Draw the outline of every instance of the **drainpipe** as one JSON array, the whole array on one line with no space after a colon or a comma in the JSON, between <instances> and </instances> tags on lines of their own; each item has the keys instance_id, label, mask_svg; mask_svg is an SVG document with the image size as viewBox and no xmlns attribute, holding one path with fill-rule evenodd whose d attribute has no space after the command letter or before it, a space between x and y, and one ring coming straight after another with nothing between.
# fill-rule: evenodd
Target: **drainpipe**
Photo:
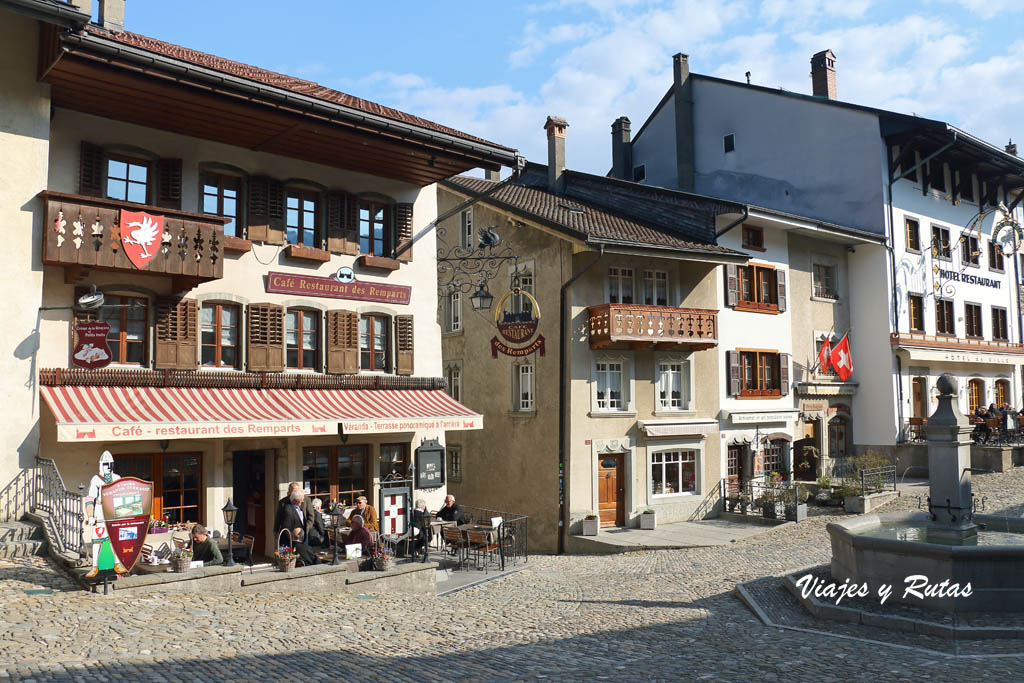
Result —
<instances>
[{"instance_id":1,"label":"drainpipe","mask_svg":"<svg viewBox=\"0 0 1024 683\"><path fill-rule=\"evenodd\" d=\"M898 320L898 296L896 290L896 271L894 241L895 237L893 206L893 191L894 179L890 161L888 189L888 219L889 235L886 243L890 264L891 286L892 310L891 310L893 330L899 333ZM902 368L902 361L896 352L897 370L897 434L896 439L897 443L902 443L903 435L903 406L904 400Z\"/></svg>"},{"instance_id":2,"label":"drainpipe","mask_svg":"<svg viewBox=\"0 0 1024 683\"><path fill-rule=\"evenodd\" d=\"M743 206L743 213L741 217L735 221L726 226L721 230L716 233L716 240L729 231L746 220L749 215L749 207L746 205Z\"/></svg>"},{"instance_id":3,"label":"drainpipe","mask_svg":"<svg viewBox=\"0 0 1024 683\"><path fill-rule=\"evenodd\" d=\"M568 336L566 307L568 290L574 283L602 258L605 246L601 244L594 259L579 272L561 286L560 295L559 384L559 427L558 431L559 505L557 548L557 554L565 554L565 534L567 526L565 498L566 494L566 474L565 470L566 454L565 441L567 404L566 359L568 346L567 342Z\"/></svg>"}]
</instances>

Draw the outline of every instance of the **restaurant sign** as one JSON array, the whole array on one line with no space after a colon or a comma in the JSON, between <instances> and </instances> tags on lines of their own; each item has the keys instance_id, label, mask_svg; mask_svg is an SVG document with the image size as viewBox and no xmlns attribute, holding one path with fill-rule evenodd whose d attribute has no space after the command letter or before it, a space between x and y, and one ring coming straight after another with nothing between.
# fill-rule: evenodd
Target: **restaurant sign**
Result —
<instances>
[{"instance_id":1,"label":"restaurant sign","mask_svg":"<svg viewBox=\"0 0 1024 683\"><path fill-rule=\"evenodd\" d=\"M115 482L101 486L101 501L105 525L111 546L119 562L131 572L139 556L148 531L153 499L153 483L133 477L122 477Z\"/></svg>"},{"instance_id":2,"label":"restaurant sign","mask_svg":"<svg viewBox=\"0 0 1024 683\"><path fill-rule=\"evenodd\" d=\"M416 489L438 488L444 484L444 472L445 448L435 439L426 440L416 449L415 456Z\"/></svg>"},{"instance_id":3,"label":"restaurant sign","mask_svg":"<svg viewBox=\"0 0 1024 683\"><path fill-rule=\"evenodd\" d=\"M72 362L77 366L87 369L98 369L109 365L111 361L111 351L106 340L110 329L109 323L100 321L79 321L75 327L75 335L77 342L72 352Z\"/></svg>"},{"instance_id":4,"label":"restaurant sign","mask_svg":"<svg viewBox=\"0 0 1024 683\"><path fill-rule=\"evenodd\" d=\"M410 301L412 288L408 286L369 282L362 282L355 279L350 269L344 269L332 277L320 277L291 273L269 272L266 277L265 292L272 293L355 300L402 305L407 305Z\"/></svg>"},{"instance_id":5,"label":"restaurant sign","mask_svg":"<svg viewBox=\"0 0 1024 683\"><path fill-rule=\"evenodd\" d=\"M538 302L532 295L516 285L500 299L495 311L494 321L500 335L505 341L515 345L526 343L524 346L513 346L502 341L496 336L491 339L492 358L497 358L499 352L512 357L524 357L539 351L541 356L545 356L545 338L538 334L540 311ZM512 297L517 297L520 303L519 310L505 310L504 305ZM524 305L524 296L529 305Z\"/></svg>"}]
</instances>

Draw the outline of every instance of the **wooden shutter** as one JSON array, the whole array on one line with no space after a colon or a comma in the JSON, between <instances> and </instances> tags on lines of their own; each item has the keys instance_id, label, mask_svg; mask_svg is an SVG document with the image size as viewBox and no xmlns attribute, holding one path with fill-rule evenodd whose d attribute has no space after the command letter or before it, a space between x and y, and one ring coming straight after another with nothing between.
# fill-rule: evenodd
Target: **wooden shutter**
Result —
<instances>
[{"instance_id":1,"label":"wooden shutter","mask_svg":"<svg viewBox=\"0 0 1024 683\"><path fill-rule=\"evenodd\" d=\"M728 387L728 392L730 396L739 396L741 392L741 372L740 353L737 351L727 351L726 356Z\"/></svg>"},{"instance_id":2,"label":"wooden shutter","mask_svg":"<svg viewBox=\"0 0 1024 683\"><path fill-rule=\"evenodd\" d=\"M359 344L359 315L354 312L342 310L333 310L326 313L327 345L327 372L339 374L355 374L359 372L360 351Z\"/></svg>"},{"instance_id":3,"label":"wooden shutter","mask_svg":"<svg viewBox=\"0 0 1024 683\"><path fill-rule=\"evenodd\" d=\"M355 255L359 254L359 201L357 196L349 194L347 198L345 234L345 238L348 245L350 254Z\"/></svg>"},{"instance_id":4,"label":"wooden shutter","mask_svg":"<svg viewBox=\"0 0 1024 683\"><path fill-rule=\"evenodd\" d=\"M395 231L395 240L397 259L402 262L411 262L413 245L413 203L396 203L393 207Z\"/></svg>"},{"instance_id":5,"label":"wooden shutter","mask_svg":"<svg viewBox=\"0 0 1024 683\"><path fill-rule=\"evenodd\" d=\"M160 158L157 163L157 192L156 205L165 208L180 210L182 198L182 159L166 159Z\"/></svg>"},{"instance_id":6,"label":"wooden shutter","mask_svg":"<svg viewBox=\"0 0 1024 683\"><path fill-rule=\"evenodd\" d=\"M739 266L735 265L726 265L726 305L730 307L734 307L738 304L739 290Z\"/></svg>"},{"instance_id":7,"label":"wooden shutter","mask_svg":"<svg viewBox=\"0 0 1024 683\"><path fill-rule=\"evenodd\" d=\"M194 299L171 297L158 297L156 301L154 356L154 369L196 369L198 365L198 302Z\"/></svg>"},{"instance_id":8,"label":"wooden shutter","mask_svg":"<svg viewBox=\"0 0 1024 683\"><path fill-rule=\"evenodd\" d=\"M273 179L268 179L268 186L267 201L268 225L266 243L282 245L286 243L285 234L285 197L283 184Z\"/></svg>"},{"instance_id":9,"label":"wooden shutter","mask_svg":"<svg viewBox=\"0 0 1024 683\"><path fill-rule=\"evenodd\" d=\"M786 276L785 270L777 269L776 271L777 299L778 311L783 312L787 310Z\"/></svg>"},{"instance_id":10,"label":"wooden shutter","mask_svg":"<svg viewBox=\"0 0 1024 683\"><path fill-rule=\"evenodd\" d=\"M79 195L102 197L104 193L105 167L105 155L103 149L97 145L82 140L80 148L80 176Z\"/></svg>"},{"instance_id":11,"label":"wooden shutter","mask_svg":"<svg viewBox=\"0 0 1024 683\"><path fill-rule=\"evenodd\" d=\"M284 370L284 307L274 304L250 304L248 308L247 325L247 354L249 371L275 372Z\"/></svg>"},{"instance_id":12,"label":"wooden shutter","mask_svg":"<svg viewBox=\"0 0 1024 683\"><path fill-rule=\"evenodd\" d=\"M395 317L396 375L412 375L414 370L413 337L413 315L400 315Z\"/></svg>"},{"instance_id":13,"label":"wooden shutter","mask_svg":"<svg viewBox=\"0 0 1024 683\"><path fill-rule=\"evenodd\" d=\"M266 241L269 223L268 206L269 178L262 176L255 176L249 179L248 188L247 221L247 238L251 240Z\"/></svg>"},{"instance_id":14,"label":"wooden shutter","mask_svg":"<svg viewBox=\"0 0 1024 683\"><path fill-rule=\"evenodd\" d=\"M334 191L326 194L325 206L327 247L331 252L341 254L346 253L345 219L346 215L346 193Z\"/></svg>"},{"instance_id":15,"label":"wooden shutter","mask_svg":"<svg viewBox=\"0 0 1024 683\"><path fill-rule=\"evenodd\" d=\"M789 394L789 386L790 382L789 377L790 354L778 354L779 364L780 391L782 396L785 396Z\"/></svg>"}]
</instances>

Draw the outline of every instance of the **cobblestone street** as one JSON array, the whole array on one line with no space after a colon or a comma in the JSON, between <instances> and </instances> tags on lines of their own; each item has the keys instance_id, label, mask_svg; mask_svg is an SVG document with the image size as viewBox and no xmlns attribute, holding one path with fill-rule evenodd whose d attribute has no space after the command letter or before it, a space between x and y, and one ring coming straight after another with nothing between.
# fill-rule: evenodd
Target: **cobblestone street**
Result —
<instances>
[{"instance_id":1,"label":"cobblestone street","mask_svg":"<svg viewBox=\"0 0 1024 683\"><path fill-rule=\"evenodd\" d=\"M140 680L373 679L685 679L838 681L843 680L1021 680L1024 676L1024 657L950 657L914 647L887 646L884 630L874 635L876 642L764 626L732 593L737 583L829 561L829 545L824 525L836 517L818 514L805 521L727 547L657 551L609 556L531 558L528 569L442 598L408 599L381 596L267 595L196 596L180 595L129 599L105 598L78 591L40 559L0 565L0 599L6 617L0 627L0 673L12 679ZM1006 510L1019 516L1024 469L1005 474L974 477L977 492L988 497L989 512ZM916 508L916 500L906 496L886 509Z\"/></svg>"}]
</instances>

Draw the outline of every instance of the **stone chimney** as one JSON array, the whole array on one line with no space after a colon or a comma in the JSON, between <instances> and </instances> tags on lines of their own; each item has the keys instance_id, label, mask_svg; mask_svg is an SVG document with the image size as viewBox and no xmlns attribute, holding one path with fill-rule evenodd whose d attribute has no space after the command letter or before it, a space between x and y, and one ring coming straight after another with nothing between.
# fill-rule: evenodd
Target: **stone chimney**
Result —
<instances>
[{"instance_id":1,"label":"stone chimney","mask_svg":"<svg viewBox=\"0 0 1024 683\"><path fill-rule=\"evenodd\" d=\"M621 116L615 120L611 126L612 144L612 167L611 176L617 178L625 180L632 180L631 122L627 117Z\"/></svg>"},{"instance_id":2,"label":"stone chimney","mask_svg":"<svg viewBox=\"0 0 1024 683\"><path fill-rule=\"evenodd\" d=\"M695 170L694 137L693 86L688 63L688 54L678 53L673 56L675 124L675 149L678 184L678 189L687 192L694 192Z\"/></svg>"},{"instance_id":3,"label":"stone chimney","mask_svg":"<svg viewBox=\"0 0 1024 683\"><path fill-rule=\"evenodd\" d=\"M489 169L485 169L485 179L491 181L500 181L500 169L495 170Z\"/></svg>"},{"instance_id":4,"label":"stone chimney","mask_svg":"<svg viewBox=\"0 0 1024 683\"><path fill-rule=\"evenodd\" d=\"M99 0L98 24L112 32L120 32L124 31L125 0Z\"/></svg>"},{"instance_id":5,"label":"stone chimney","mask_svg":"<svg viewBox=\"0 0 1024 683\"><path fill-rule=\"evenodd\" d=\"M821 97L832 100L837 99L835 56L832 50L828 49L812 55L811 62L812 91L814 96Z\"/></svg>"},{"instance_id":6,"label":"stone chimney","mask_svg":"<svg viewBox=\"0 0 1024 683\"><path fill-rule=\"evenodd\" d=\"M1015 156L1017 156L1018 152L1017 145L1010 139L1008 143L1005 148L1006 152Z\"/></svg>"},{"instance_id":7,"label":"stone chimney","mask_svg":"<svg viewBox=\"0 0 1024 683\"><path fill-rule=\"evenodd\" d=\"M689 77L688 55L683 53L678 53L673 56L673 68L674 82L677 87L685 84Z\"/></svg>"},{"instance_id":8,"label":"stone chimney","mask_svg":"<svg viewBox=\"0 0 1024 683\"><path fill-rule=\"evenodd\" d=\"M91 16L93 12L93 0L72 0L72 4L75 5L78 10Z\"/></svg>"},{"instance_id":9,"label":"stone chimney","mask_svg":"<svg viewBox=\"0 0 1024 683\"><path fill-rule=\"evenodd\" d=\"M548 145L548 187L551 192L560 193L562 185L562 174L565 168L565 137L568 124L564 118L552 116L548 116L543 128L547 131Z\"/></svg>"}]
</instances>

